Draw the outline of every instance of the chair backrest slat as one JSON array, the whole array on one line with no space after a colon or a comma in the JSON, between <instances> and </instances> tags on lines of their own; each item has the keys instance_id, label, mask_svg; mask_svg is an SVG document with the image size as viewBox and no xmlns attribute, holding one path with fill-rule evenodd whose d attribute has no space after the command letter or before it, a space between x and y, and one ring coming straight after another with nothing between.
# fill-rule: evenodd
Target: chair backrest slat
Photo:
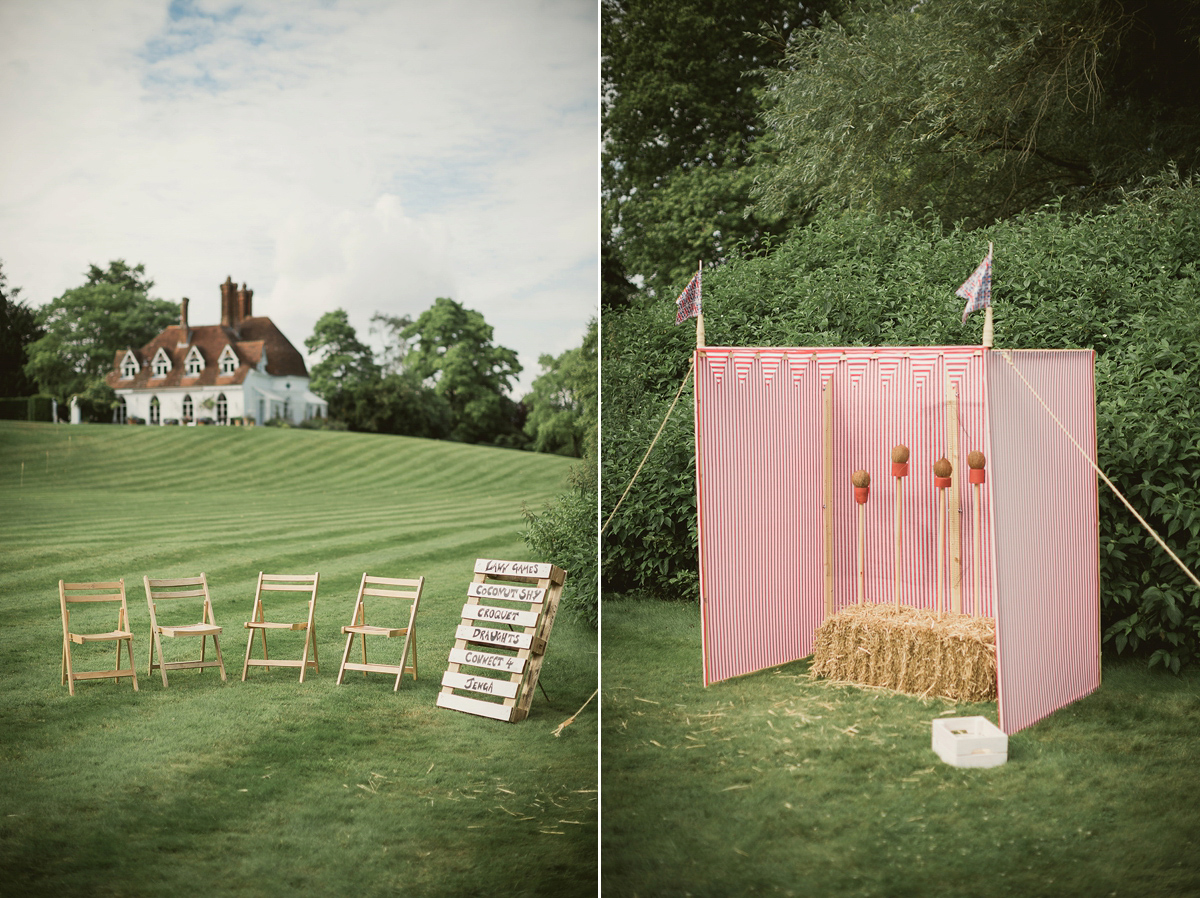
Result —
<instances>
[{"instance_id":1,"label":"chair backrest slat","mask_svg":"<svg viewBox=\"0 0 1200 898\"><path fill-rule=\"evenodd\" d=\"M398 578L392 578L373 576L367 575L364 579L367 584L398 586L404 586L414 588L420 587L424 579Z\"/></svg>"},{"instance_id":2,"label":"chair backrest slat","mask_svg":"<svg viewBox=\"0 0 1200 898\"><path fill-rule=\"evenodd\" d=\"M364 588L361 595L368 596L377 596L391 598L412 600L417 598L419 594L419 589L415 588L411 590L389 590L373 588Z\"/></svg>"}]
</instances>

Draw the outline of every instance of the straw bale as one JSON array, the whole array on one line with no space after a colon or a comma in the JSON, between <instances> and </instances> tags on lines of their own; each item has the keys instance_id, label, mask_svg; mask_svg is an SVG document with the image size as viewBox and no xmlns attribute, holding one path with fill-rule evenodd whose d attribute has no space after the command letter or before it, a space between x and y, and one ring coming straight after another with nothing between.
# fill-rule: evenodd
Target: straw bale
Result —
<instances>
[{"instance_id":1,"label":"straw bale","mask_svg":"<svg viewBox=\"0 0 1200 898\"><path fill-rule=\"evenodd\" d=\"M918 695L934 695L961 701L989 701L996 699L995 633L994 620L955 613L938 614L929 610L883 604L851 605L828 619L816 630L811 671L814 675Z\"/></svg>"}]
</instances>

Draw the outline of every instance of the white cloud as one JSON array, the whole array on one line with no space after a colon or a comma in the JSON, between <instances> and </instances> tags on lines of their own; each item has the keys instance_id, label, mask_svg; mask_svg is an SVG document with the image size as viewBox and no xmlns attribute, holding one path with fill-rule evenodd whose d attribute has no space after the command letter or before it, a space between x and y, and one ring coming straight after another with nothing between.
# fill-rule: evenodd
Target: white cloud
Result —
<instances>
[{"instance_id":1,"label":"white cloud","mask_svg":"<svg viewBox=\"0 0 1200 898\"><path fill-rule=\"evenodd\" d=\"M526 368L517 394L537 375L537 356L576 346L597 306L597 115L596 8L594 2L418 2L250 3L50 2L0 3L0 101L10 139L0 142L0 255L10 282L36 305L81 282L88 264L119 258L144 263L162 298L190 297L196 323L218 319L218 285L229 275L255 289L255 312L272 316L300 350L321 312L342 306L364 338L373 311L417 315L443 294L485 314L498 343L517 349Z\"/></svg>"}]
</instances>

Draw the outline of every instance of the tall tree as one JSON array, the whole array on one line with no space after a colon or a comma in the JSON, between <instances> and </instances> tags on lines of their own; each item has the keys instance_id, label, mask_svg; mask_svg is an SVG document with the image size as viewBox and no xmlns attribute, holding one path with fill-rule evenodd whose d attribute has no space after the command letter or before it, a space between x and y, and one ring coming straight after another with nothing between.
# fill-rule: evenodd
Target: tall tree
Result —
<instances>
[{"instance_id":1,"label":"tall tree","mask_svg":"<svg viewBox=\"0 0 1200 898\"><path fill-rule=\"evenodd\" d=\"M93 392L112 367L115 353L121 349L140 347L177 319L179 312L176 304L148 296L154 282L146 276L143 264L130 267L122 260L114 260L106 270L91 264L85 285L70 289L37 310L37 323L46 333L29 345L25 373L35 381L42 392L55 397L63 407L72 395Z\"/></svg>"},{"instance_id":2,"label":"tall tree","mask_svg":"<svg viewBox=\"0 0 1200 898\"><path fill-rule=\"evenodd\" d=\"M17 298L21 291L21 287L10 287L0 262L0 397L15 397L31 395L36 389L36 383L23 372L27 359L27 346L43 334L37 323L36 312Z\"/></svg>"},{"instance_id":3,"label":"tall tree","mask_svg":"<svg viewBox=\"0 0 1200 898\"><path fill-rule=\"evenodd\" d=\"M313 334L304 341L309 352L320 356L320 360L310 370L310 384L314 392L332 403L338 393L372 383L379 379L380 371L371 348L359 340L356 331L349 321L347 312L340 308L322 315L315 324Z\"/></svg>"},{"instance_id":4,"label":"tall tree","mask_svg":"<svg viewBox=\"0 0 1200 898\"><path fill-rule=\"evenodd\" d=\"M604 224L620 262L605 265L605 297L619 300L625 291L624 276L639 277L652 292L688 279L698 260L721 261L739 241L755 242L790 225L792 217L775 209L746 215L756 171L752 154L762 131L758 119L764 71L779 64L794 31L818 25L821 13L840 8L839 0L821 0L803 4L781 0L602 0L602 107L604 143L602 169Z\"/></svg>"},{"instance_id":5,"label":"tall tree","mask_svg":"<svg viewBox=\"0 0 1200 898\"><path fill-rule=\"evenodd\" d=\"M595 455L598 418L597 343L597 321L591 319L582 346L564 351L558 358L545 353L538 359L543 372L533 383L531 393L524 399L530 411L524 428L533 441L533 450L577 457Z\"/></svg>"},{"instance_id":6,"label":"tall tree","mask_svg":"<svg viewBox=\"0 0 1200 898\"><path fill-rule=\"evenodd\" d=\"M983 224L1060 199L1066 208L1094 208L1114 200L1121 192L1173 168L1183 179L1199 170L1200 160L1200 4L1175 0L936 0L916 3L876 2L861 5L838 26L796 34L785 65L772 75L766 119L775 162L763 167L755 192L759 211L777 214L818 197L840 204L881 209L934 209L944 220Z\"/></svg>"},{"instance_id":7,"label":"tall tree","mask_svg":"<svg viewBox=\"0 0 1200 898\"><path fill-rule=\"evenodd\" d=\"M400 337L412 343L405 361L405 368L431 385L449 404L454 422L450 438L460 442L510 444L520 433L521 417L517 406L507 394L513 380L522 370L515 351L492 343L493 329L478 312L467 309L451 299L439 296L432 306L400 332Z\"/></svg>"}]
</instances>

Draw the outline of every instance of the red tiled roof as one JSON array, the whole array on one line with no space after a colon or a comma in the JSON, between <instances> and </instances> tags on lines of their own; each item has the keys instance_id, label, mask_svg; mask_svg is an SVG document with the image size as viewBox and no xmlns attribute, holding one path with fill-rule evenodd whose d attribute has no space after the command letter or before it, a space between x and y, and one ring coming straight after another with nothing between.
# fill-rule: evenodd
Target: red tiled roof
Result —
<instances>
[{"instance_id":1,"label":"red tiled roof","mask_svg":"<svg viewBox=\"0 0 1200 898\"><path fill-rule=\"evenodd\" d=\"M171 325L139 350L132 350L140 365L140 371L132 378L122 378L121 364L129 350L118 351L114 358L114 368L105 379L110 387L152 389L183 386L234 385L243 383L249 371L257 367L265 349L267 356L266 373L275 376L309 376L301 355L268 317L248 317L240 321L237 328L215 325L190 327L186 335L180 325ZM232 374L221 374L219 360L222 352L228 344L238 358L238 366ZM187 375L185 360L193 347L199 348L205 366L199 374ZM171 369L164 377L154 377L153 360L160 348L171 360Z\"/></svg>"}]
</instances>

